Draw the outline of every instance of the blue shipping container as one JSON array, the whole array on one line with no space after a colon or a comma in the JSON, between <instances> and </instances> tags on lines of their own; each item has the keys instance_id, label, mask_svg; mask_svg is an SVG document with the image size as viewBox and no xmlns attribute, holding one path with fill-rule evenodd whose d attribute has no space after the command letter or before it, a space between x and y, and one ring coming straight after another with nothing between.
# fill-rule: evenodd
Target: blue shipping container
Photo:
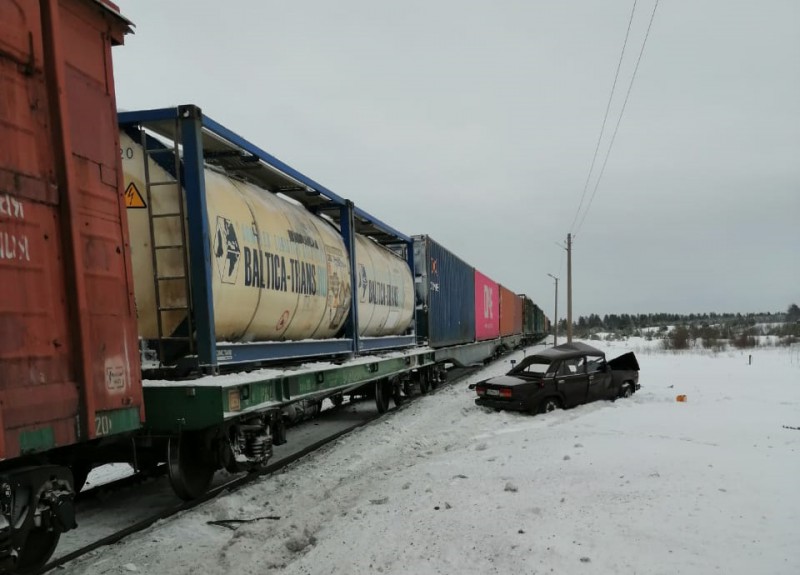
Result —
<instances>
[{"instance_id":1,"label":"blue shipping container","mask_svg":"<svg viewBox=\"0 0 800 575\"><path fill-rule=\"evenodd\" d=\"M417 332L420 340L426 340L430 347L437 348L474 342L475 331L474 268L466 263L428 236L414 236L414 259L416 275L415 279L417 299Z\"/></svg>"}]
</instances>

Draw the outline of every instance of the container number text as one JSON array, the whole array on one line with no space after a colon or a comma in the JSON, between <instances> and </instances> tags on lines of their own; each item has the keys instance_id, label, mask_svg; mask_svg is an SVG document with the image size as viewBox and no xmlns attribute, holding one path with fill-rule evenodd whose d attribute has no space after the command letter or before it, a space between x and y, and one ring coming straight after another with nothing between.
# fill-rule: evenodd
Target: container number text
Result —
<instances>
[{"instance_id":1,"label":"container number text","mask_svg":"<svg viewBox=\"0 0 800 575\"><path fill-rule=\"evenodd\" d=\"M95 435L96 437L108 435L112 432L113 427L111 418L106 415L95 415Z\"/></svg>"}]
</instances>

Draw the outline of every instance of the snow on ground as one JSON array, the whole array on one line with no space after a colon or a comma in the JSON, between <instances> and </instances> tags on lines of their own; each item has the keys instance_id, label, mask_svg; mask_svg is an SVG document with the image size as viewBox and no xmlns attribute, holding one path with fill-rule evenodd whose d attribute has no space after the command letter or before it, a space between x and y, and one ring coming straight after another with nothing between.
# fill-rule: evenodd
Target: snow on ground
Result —
<instances>
[{"instance_id":1,"label":"snow on ground","mask_svg":"<svg viewBox=\"0 0 800 575\"><path fill-rule=\"evenodd\" d=\"M143 573L164 575L197 574L306 574L623 573L656 574L691 573L800 574L800 430L785 427L800 427L800 350L796 347L713 354L652 352L640 354L642 389L631 399L598 403L542 416L492 412L475 406L466 384L508 370L508 357L477 376L428 396L292 465L287 471L165 522L66 567L67 574ZM632 339L624 343L592 342L613 357L630 348L646 349L647 341ZM266 517L230 530L207 521ZM677 394L687 394L686 404L674 401Z\"/></svg>"}]
</instances>

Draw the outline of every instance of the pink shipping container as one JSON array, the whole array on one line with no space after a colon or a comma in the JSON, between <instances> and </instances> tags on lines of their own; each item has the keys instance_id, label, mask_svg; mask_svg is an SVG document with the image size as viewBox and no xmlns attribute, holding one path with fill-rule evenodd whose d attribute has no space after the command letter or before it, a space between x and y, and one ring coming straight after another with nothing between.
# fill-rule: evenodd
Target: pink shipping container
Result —
<instances>
[{"instance_id":1,"label":"pink shipping container","mask_svg":"<svg viewBox=\"0 0 800 575\"><path fill-rule=\"evenodd\" d=\"M475 330L476 340L480 341L492 339L499 337L500 333L500 314L499 285L480 272L475 269Z\"/></svg>"},{"instance_id":2,"label":"pink shipping container","mask_svg":"<svg viewBox=\"0 0 800 575\"><path fill-rule=\"evenodd\" d=\"M499 287L500 300L499 304L500 308L500 335L504 337L522 333L523 315L522 302L518 295L501 285Z\"/></svg>"}]
</instances>

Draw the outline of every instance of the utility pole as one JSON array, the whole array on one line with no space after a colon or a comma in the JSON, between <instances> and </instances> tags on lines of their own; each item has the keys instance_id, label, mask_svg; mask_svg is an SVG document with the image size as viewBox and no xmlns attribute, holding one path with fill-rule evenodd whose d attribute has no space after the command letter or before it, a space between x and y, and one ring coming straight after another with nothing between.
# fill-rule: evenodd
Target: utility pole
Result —
<instances>
[{"instance_id":1,"label":"utility pole","mask_svg":"<svg viewBox=\"0 0 800 575\"><path fill-rule=\"evenodd\" d=\"M567 306L568 307L567 314L567 342L572 343L572 269L571 262L572 240L571 233L568 233L567 240L567 257L568 277L567 279L568 283Z\"/></svg>"},{"instance_id":2,"label":"utility pole","mask_svg":"<svg viewBox=\"0 0 800 575\"><path fill-rule=\"evenodd\" d=\"M549 273L547 275L555 280L555 299L554 322L555 327L554 330L554 346L558 345L557 344L558 330L558 308L557 304L558 300L558 284L559 278Z\"/></svg>"}]
</instances>

